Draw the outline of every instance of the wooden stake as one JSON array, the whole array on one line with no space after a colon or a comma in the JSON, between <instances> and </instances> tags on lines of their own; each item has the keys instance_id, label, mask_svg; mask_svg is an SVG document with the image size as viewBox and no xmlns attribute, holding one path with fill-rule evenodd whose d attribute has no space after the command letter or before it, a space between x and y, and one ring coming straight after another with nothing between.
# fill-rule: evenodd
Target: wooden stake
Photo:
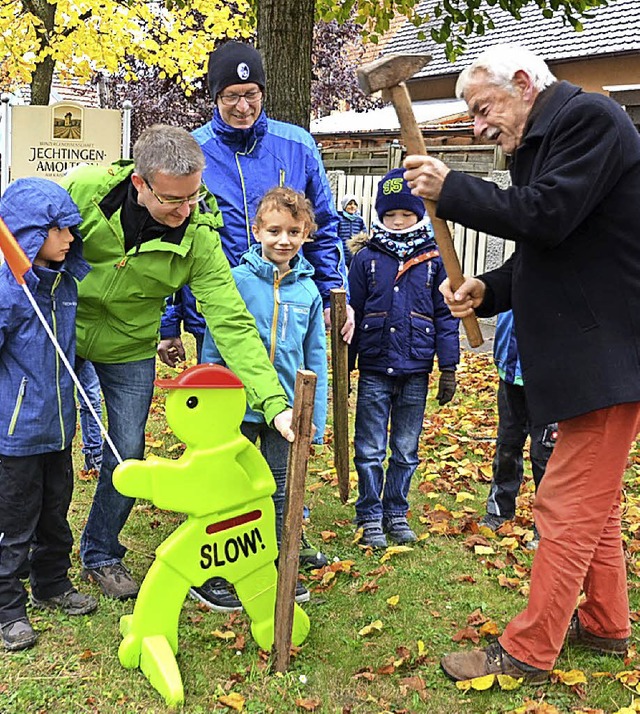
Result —
<instances>
[{"instance_id":1,"label":"wooden stake","mask_svg":"<svg viewBox=\"0 0 640 714\"><path fill-rule=\"evenodd\" d=\"M276 672L285 672L289 666L295 599L295 593L298 574L306 473L313 433L313 412L317 377L314 372L307 370L298 370L296 378L294 397L292 427L295 434L295 440L291 445L287 464L286 491L281 542L278 564L278 579L275 612L274 640L272 656Z\"/></svg>"},{"instance_id":2,"label":"wooden stake","mask_svg":"<svg viewBox=\"0 0 640 714\"><path fill-rule=\"evenodd\" d=\"M333 431L334 465L337 474L340 498L343 504L347 502L349 494L349 443L348 420L348 345L344 341L341 335L341 331L347 319L346 300L346 291L342 289L331 289L330 294L331 325L332 381L333 405Z\"/></svg>"}]
</instances>

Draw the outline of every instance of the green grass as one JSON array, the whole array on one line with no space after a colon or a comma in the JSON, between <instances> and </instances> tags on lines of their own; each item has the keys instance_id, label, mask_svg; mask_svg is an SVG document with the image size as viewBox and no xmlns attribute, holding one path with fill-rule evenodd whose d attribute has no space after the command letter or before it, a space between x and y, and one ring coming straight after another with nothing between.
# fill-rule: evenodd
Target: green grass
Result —
<instances>
[{"instance_id":1,"label":"green grass","mask_svg":"<svg viewBox=\"0 0 640 714\"><path fill-rule=\"evenodd\" d=\"M244 712L284 714L309 711L334 714L511 712L531 701L544 703L547 712L599 711L612 713L631 703L633 694L610 676L592 677L595 672L615 673L639 665L635 657L628 663L574 649L563 652L556 666L561 670L580 669L587 675L587 683L575 689L559 683L510 691L461 692L438 670L442 654L474 644L451 638L469 624L467 618L477 610L501 629L527 602L519 587L525 585L532 557L520 544L531 526L531 485L529 481L519 501L515 540L491 539L492 555L477 555L469 538L477 535L476 516L483 513L495 433L495 371L488 356L466 353L459 374L460 389L452 405L439 409L430 398L421 445L421 463L412 485L410 520L423 539L410 551L391 555L384 563L382 553L370 554L354 544L353 507L356 481L352 480L352 500L345 507L340 503L329 445L311 457L306 498L312 514L306 533L332 560L351 563L324 584L321 572L308 578L312 601L304 606L311 619L311 633L283 676L271 672L268 657L254 645L245 615L229 617L206 610L186 599L180 619L178 661L185 686L185 712L234 711L220 702L221 695L240 694ZM96 614L75 619L55 614L31 612L32 622L41 635L36 648L20 653L0 653L0 713L153 712L169 711L141 672L124 670L118 661L119 617L132 611L133 604L102 600ZM160 543L183 519L139 500L121 536L129 551L126 561L137 578L143 578ZM639 606L635 536L640 454L633 452L628 473L625 536L629 543L630 596L634 612ZM82 590L77 545L96 482L77 479L70 518L76 542L71 576ZM181 450L164 422L161 393L153 407L148 427L149 452L175 459ZM359 630L377 620L383 622L381 631L362 637ZM518 585L513 590L499 584L501 574ZM220 639L215 631L234 631L235 639ZM324 544L321 532L335 532ZM399 596L395 607L386 600ZM537 711L531 702L527 711Z\"/></svg>"}]
</instances>

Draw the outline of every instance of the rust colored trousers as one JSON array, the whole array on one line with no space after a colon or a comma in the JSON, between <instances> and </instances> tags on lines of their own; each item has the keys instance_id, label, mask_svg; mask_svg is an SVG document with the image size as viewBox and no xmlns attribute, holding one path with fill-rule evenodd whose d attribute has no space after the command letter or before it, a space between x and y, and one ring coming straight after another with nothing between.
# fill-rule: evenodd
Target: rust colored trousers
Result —
<instances>
[{"instance_id":1,"label":"rust colored trousers","mask_svg":"<svg viewBox=\"0 0 640 714\"><path fill-rule=\"evenodd\" d=\"M610 638L624 638L630 635L629 611L625 563L621 538L621 501L622 481L630 449L640 431L640 401L601 409L559 423L558 439L535 499L534 516L541 540L533 561L529 600L526 608L509 623L500 639L501 646L513 657L529 665L547 670L552 668L563 645L566 632L582 591L585 597L578 610L581 625L594 635Z\"/></svg>"}]
</instances>

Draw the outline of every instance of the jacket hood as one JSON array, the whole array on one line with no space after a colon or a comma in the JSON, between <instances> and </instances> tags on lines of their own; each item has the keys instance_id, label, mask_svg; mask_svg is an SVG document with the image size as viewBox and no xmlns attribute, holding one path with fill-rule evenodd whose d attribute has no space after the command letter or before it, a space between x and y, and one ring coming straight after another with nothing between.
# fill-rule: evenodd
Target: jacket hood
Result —
<instances>
[{"instance_id":1,"label":"jacket hood","mask_svg":"<svg viewBox=\"0 0 640 714\"><path fill-rule=\"evenodd\" d=\"M253 271L258 275L271 281L276 269L274 265L262 258L262 249L261 244L257 243L251 246L248 251L242 255L241 262L250 265ZM292 273L296 280L300 277L311 276L314 274L314 268L300 251L291 261L290 271L285 275L290 276Z\"/></svg>"},{"instance_id":2,"label":"jacket hood","mask_svg":"<svg viewBox=\"0 0 640 714\"><path fill-rule=\"evenodd\" d=\"M351 237L347 242L347 246L353 256L362 249L368 243L369 239L369 234L365 232L361 232Z\"/></svg>"},{"instance_id":3,"label":"jacket hood","mask_svg":"<svg viewBox=\"0 0 640 714\"><path fill-rule=\"evenodd\" d=\"M360 207L360 202L355 194L345 194L341 200L341 208L343 212L346 208L346 207L351 201L355 202L359 211Z\"/></svg>"},{"instance_id":4,"label":"jacket hood","mask_svg":"<svg viewBox=\"0 0 640 714\"><path fill-rule=\"evenodd\" d=\"M78 227L82 220L79 210L67 191L59 185L50 180L39 178L21 178L9 185L0 200L0 215L29 259L32 263L47 237L50 227L70 228L74 238L64 264L67 269L80 280L88 271L88 266L82 257L82 240Z\"/></svg>"}]
</instances>

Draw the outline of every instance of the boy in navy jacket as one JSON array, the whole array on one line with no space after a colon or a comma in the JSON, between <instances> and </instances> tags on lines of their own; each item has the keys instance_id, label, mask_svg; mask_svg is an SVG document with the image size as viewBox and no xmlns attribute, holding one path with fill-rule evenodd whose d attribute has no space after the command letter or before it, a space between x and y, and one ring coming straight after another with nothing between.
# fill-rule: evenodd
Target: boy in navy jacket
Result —
<instances>
[{"instance_id":1,"label":"boy in navy jacket","mask_svg":"<svg viewBox=\"0 0 640 714\"><path fill-rule=\"evenodd\" d=\"M355 337L350 347L350 367L358 364L359 372L354 445L359 494L356 504L356 523L363 528L361 544L376 548L387 547L387 536L396 543L407 543L417 539L407 520L408 494L412 477L418 463L417 449L424 416L429 378L436 355L441 373L437 398L441 406L453 399L456 387L455 370L459 360L458 320L452 317L438 289L446 274L436 246L432 227L421 199L412 195L403 177L403 169L393 169L379 182L375 208L379 220L373 224L371 236L361 247L355 238L349 246L354 254L349 273L351 300L356 319ZM384 465L389 441L391 455L385 474Z\"/></svg>"},{"instance_id":2,"label":"boy in navy jacket","mask_svg":"<svg viewBox=\"0 0 640 714\"><path fill-rule=\"evenodd\" d=\"M98 604L94 598L77 592L68 577L73 540L67 517L73 486L71 444L75 430L76 413L73 382L26 296L5 263L0 268L0 636L7 650L19 650L35 645L37 636L26 615L27 594L19 576L28 568L31 586L31 602L34 607L58 609L69 615L81 615L93 611ZM33 265L24 278L69 361L73 363L75 355L76 279L81 280L90 269L82 257L82 242L75 228L82 220L75 204L65 190L53 182L37 178L17 180L7 188L0 202L0 215Z\"/></svg>"}]
</instances>

